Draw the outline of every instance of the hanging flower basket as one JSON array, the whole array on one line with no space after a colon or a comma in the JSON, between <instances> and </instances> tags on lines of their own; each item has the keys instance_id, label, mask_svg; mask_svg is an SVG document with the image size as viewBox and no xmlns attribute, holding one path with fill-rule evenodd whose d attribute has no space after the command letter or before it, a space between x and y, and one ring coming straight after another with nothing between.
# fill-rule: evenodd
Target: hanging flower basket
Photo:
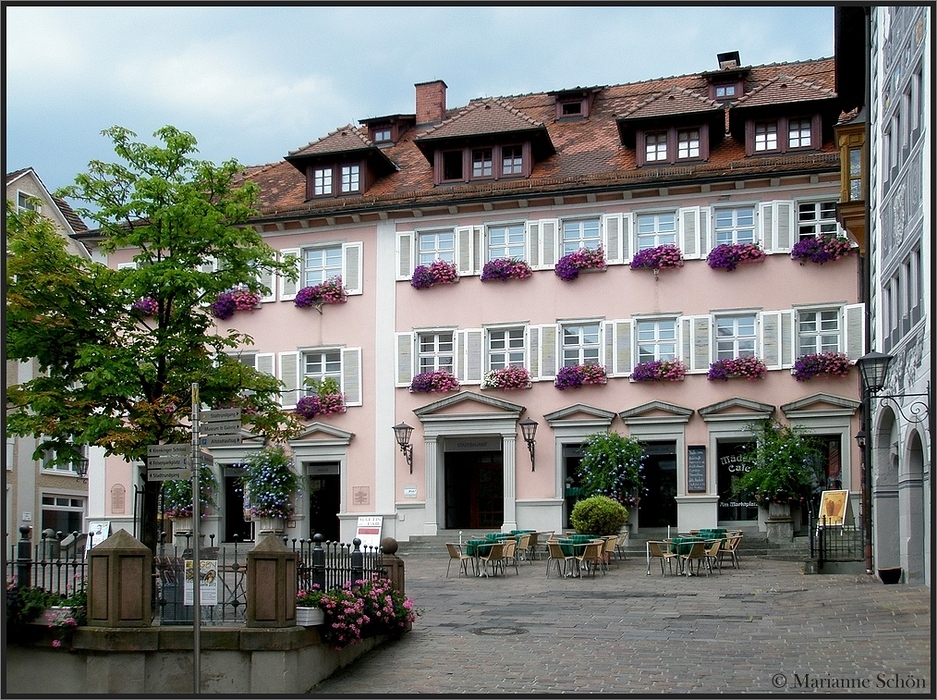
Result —
<instances>
[{"instance_id":1,"label":"hanging flower basket","mask_svg":"<svg viewBox=\"0 0 937 700\"><path fill-rule=\"evenodd\" d=\"M459 279L458 271L455 264L442 260L436 260L430 266L419 265L414 270L411 279L411 285L417 289L425 289L436 285L457 283Z\"/></svg>"},{"instance_id":2,"label":"hanging flower basket","mask_svg":"<svg viewBox=\"0 0 937 700\"><path fill-rule=\"evenodd\" d=\"M519 389L526 389L531 387L530 375L528 370L524 367L516 366L511 366L505 368L493 370L487 373L483 376L480 388L483 390L488 389L512 390Z\"/></svg>"},{"instance_id":3,"label":"hanging flower basket","mask_svg":"<svg viewBox=\"0 0 937 700\"><path fill-rule=\"evenodd\" d=\"M838 260L849 255L852 249L851 243L846 237L829 234L827 235L804 238L797 242L793 247L790 254L792 259L798 260L801 265L805 265L807 261L813 262L821 265L827 262Z\"/></svg>"},{"instance_id":4,"label":"hanging flower basket","mask_svg":"<svg viewBox=\"0 0 937 700\"><path fill-rule=\"evenodd\" d=\"M593 364L581 364L583 365L568 366L562 367L558 372L554 382L555 387L561 390L565 390L569 388L575 388L584 385L601 385L607 383L607 373L605 368L601 366Z\"/></svg>"},{"instance_id":5,"label":"hanging flower basket","mask_svg":"<svg viewBox=\"0 0 937 700\"><path fill-rule=\"evenodd\" d=\"M211 310L214 317L223 320L230 318L237 311L246 311L253 310L260 301L260 295L247 289L242 290L240 289L219 293L215 300L211 305Z\"/></svg>"},{"instance_id":6,"label":"hanging flower basket","mask_svg":"<svg viewBox=\"0 0 937 700\"><path fill-rule=\"evenodd\" d=\"M342 283L342 279L339 275L330 278L317 285L304 287L298 291L294 299L294 305L299 308L305 308L312 307L321 313L323 305L330 304L344 303L347 299L347 294Z\"/></svg>"},{"instance_id":7,"label":"hanging flower basket","mask_svg":"<svg viewBox=\"0 0 937 700\"><path fill-rule=\"evenodd\" d=\"M151 317L156 315L158 311L158 303L155 299L148 297L142 297L133 303L131 310L145 317Z\"/></svg>"},{"instance_id":8,"label":"hanging flower basket","mask_svg":"<svg viewBox=\"0 0 937 700\"><path fill-rule=\"evenodd\" d=\"M409 389L410 393L444 393L459 390L460 386L458 381L455 376L444 370L421 373L413 377Z\"/></svg>"},{"instance_id":9,"label":"hanging flower basket","mask_svg":"<svg viewBox=\"0 0 937 700\"><path fill-rule=\"evenodd\" d=\"M577 278L582 270L601 270L607 267L603 249L600 244L596 249L581 248L573 253L561 257L554 266L555 274L565 281L571 281Z\"/></svg>"},{"instance_id":10,"label":"hanging flower basket","mask_svg":"<svg viewBox=\"0 0 937 700\"><path fill-rule=\"evenodd\" d=\"M742 378L750 380L756 380L764 377L767 373L767 368L764 362L758 358L749 356L718 360L712 363L707 377L709 381L721 380L726 381L731 378Z\"/></svg>"},{"instance_id":11,"label":"hanging flower basket","mask_svg":"<svg viewBox=\"0 0 937 700\"><path fill-rule=\"evenodd\" d=\"M797 381L806 381L820 374L824 374L835 377L844 377L848 375L852 365L847 355L839 352L827 352L816 354L808 354L797 358L792 369L792 373Z\"/></svg>"},{"instance_id":12,"label":"hanging flower basket","mask_svg":"<svg viewBox=\"0 0 937 700\"><path fill-rule=\"evenodd\" d=\"M711 268L716 269L734 270L739 264L765 261L766 253L755 243L742 243L740 244L722 244L715 247L707 257L707 262Z\"/></svg>"},{"instance_id":13,"label":"hanging flower basket","mask_svg":"<svg viewBox=\"0 0 937 700\"><path fill-rule=\"evenodd\" d=\"M635 254L630 264L631 269L650 269L656 272L665 269L674 269L684 266L684 261L681 250L674 244L665 244L657 247L642 250Z\"/></svg>"},{"instance_id":14,"label":"hanging flower basket","mask_svg":"<svg viewBox=\"0 0 937 700\"><path fill-rule=\"evenodd\" d=\"M516 258L501 258L487 261L483 268L480 278L481 281L500 280L505 281L511 279L526 279L532 276L532 271L527 262Z\"/></svg>"},{"instance_id":15,"label":"hanging flower basket","mask_svg":"<svg viewBox=\"0 0 937 700\"><path fill-rule=\"evenodd\" d=\"M249 503L249 511L252 518L275 518L284 520L294 512L291 498L300 486L300 478L293 468L293 461L282 446L266 447L252 455L248 460L242 481Z\"/></svg>"},{"instance_id":16,"label":"hanging flower basket","mask_svg":"<svg viewBox=\"0 0 937 700\"><path fill-rule=\"evenodd\" d=\"M631 381L638 382L656 381L660 382L669 381L679 381L684 378L686 371L686 365L680 360L670 360L660 361L656 360L637 364L632 371L631 376Z\"/></svg>"}]
</instances>

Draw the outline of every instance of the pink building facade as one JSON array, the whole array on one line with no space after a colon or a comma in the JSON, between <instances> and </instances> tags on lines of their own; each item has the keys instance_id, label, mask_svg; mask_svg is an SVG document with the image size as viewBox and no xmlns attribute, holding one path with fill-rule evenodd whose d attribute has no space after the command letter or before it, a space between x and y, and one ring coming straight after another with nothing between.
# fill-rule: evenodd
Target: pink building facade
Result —
<instances>
[{"instance_id":1,"label":"pink building facade","mask_svg":"<svg viewBox=\"0 0 937 700\"><path fill-rule=\"evenodd\" d=\"M858 372L794 376L803 356L839 353L854 361L865 348L865 310L860 300L858 256L853 253L822 263L791 258L799 241L845 234L836 223L840 162L831 134L839 112L831 59L745 68L729 53L716 71L647 82L475 100L454 110L445 107L446 85L440 81L417 85L414 114L373 118L343 128L247 175L261 186L260 214L254 224L274 250L298 256L299 280L267 279L271 292L254 311L236 313L228 322L254 339L240 359L283 380L283 410L292 410L308 390L303 381L335 378L342 390L345 411L313 416L288 446L305 481L285 535L351 540L360 517L381 518L382 534L402 540L446 530L564 529L576 494L581 444L590 434L612 430L646 443L645 489L631 515L632 528L756 527L760 509L731 495L750 425L765 418L805 427L823 440L825 485L848 489L858 514L861 459L852 436L860 429ZM240 465L261 443L245 433L241 444L212 449L223 494L202 529L224 541L254 537L236 486ZM348 298L341 303L298 307L298 291L340 276ZM764 369L759 378L710 378L713 362L757 357ZM721 244L758 247L756 259L729 269L710 266ZM681 266L656 270L636 266L649 249L671 245L680 250ZM592 250L605 264L564 280L564 256ZM506 259L527 264L520 278L491 278L485 263ZM603 367L599 382L567 387L571 366ZM140 478L138 469L109 462L106 488ZM402 422L411 425L412 464L400 452L391 427ZM499 369L527 370L517 389L497 386ZM446 391L425 391L429 372L450 374ZM668 378L640 380L661 363L682 367ZM535 445L525 444L518 422L537 421ZM441 261L456 271L456 280L427 276ZM133 251L119 251L109 263L127 263Z\"/></svg>"}]
</instances>

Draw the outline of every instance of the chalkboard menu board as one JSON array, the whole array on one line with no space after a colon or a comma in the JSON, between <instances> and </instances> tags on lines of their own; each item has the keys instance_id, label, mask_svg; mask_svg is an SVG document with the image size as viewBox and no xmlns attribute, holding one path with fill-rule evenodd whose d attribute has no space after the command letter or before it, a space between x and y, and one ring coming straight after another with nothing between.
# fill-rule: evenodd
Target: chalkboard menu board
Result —
<instances>
[{"instance_id":1,"label":"chalkboard menu board","mask_svg":"<svg viewBox=\"0 0 937 700\"><path fill-rule=\"evenodd\" d=\"M688 446L688 467L687 492L706 492L707 488L706 481L706 447L702 445L698 446Z\"/></svg>"}]
</instances>

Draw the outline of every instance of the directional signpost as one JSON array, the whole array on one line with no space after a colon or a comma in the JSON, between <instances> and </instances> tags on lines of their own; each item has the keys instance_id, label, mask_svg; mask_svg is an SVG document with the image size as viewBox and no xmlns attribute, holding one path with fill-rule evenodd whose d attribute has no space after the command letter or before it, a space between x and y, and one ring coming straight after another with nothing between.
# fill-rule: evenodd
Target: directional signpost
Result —
<instances>
[{"instance_id":1,"label":"directional signpost","mask_svg":"<svg viewBox=\"0 0 937 700\"><path fill-rule=\"evenodd\" d=\"M170 444L166 445L148 445L148 460L147 479L153 481L178 480L191 478L191 470L190 459L192 451L191 445L185 444Z\"/></svg>"},{"instance_id":2,"label":"directional signpost","mask_svg":"<svg viewBox=\"0 0 937 700\"><path fill-rule=\"evenodd\" d=\"M241 408L221 409L201 411L199 415L200 422L199 431L199 446L206 447L236 445L241 444L240 430L241 426Z\"/></svg>"}]
</instances>

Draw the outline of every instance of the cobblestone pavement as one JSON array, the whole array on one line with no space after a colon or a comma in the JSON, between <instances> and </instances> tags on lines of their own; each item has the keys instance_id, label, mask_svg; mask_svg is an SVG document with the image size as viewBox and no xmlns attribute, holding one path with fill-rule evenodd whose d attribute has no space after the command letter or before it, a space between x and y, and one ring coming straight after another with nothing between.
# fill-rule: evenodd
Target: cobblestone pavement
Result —
<instances>
[{"instance_id":1,"label":"cobblestone pavement","mask_svg":"<svg viewBox=\"0 0 937 700\"><path fill-rule=\"evenodd\" d=\"M647 577L644 557L632 557L611 567L607 575L579 578L545 577L546 562L521 563L517 575L510 566L506 575L491 578L457 577L457 561L446 579L447 556L444 552L401 554L406 563L407 593L423 612L407 635L378 649L319 685L312 693L328 695L357 694L684 693L736 693L792 695L845 692L878 695L896 693L934 695L931 661L931 590L923 586L883 585L874 578L854 575L802 575L802 563L743 557L740 568L697 577L661 575L657 560Z\"/></svg>"}]
</instances>

